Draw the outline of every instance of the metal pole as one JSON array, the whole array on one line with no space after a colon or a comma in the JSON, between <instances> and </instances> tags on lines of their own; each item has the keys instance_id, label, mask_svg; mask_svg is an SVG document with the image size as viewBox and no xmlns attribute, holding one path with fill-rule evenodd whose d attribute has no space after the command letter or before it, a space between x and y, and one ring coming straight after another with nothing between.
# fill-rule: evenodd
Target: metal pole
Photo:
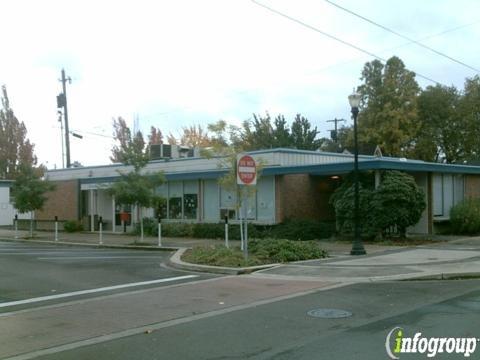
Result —
<instances>
[{"instance_id":1,"label":"metal pole","mask_svg":"<svg viewBox=\"0 0 480 360\"><path fill-rule=\"evenodd\" d=\"M248 194L246 191L245 196L245 215L244 217L245 221L244 240L244 249L243 247L244 252L244 256L245 260L248 260L248 222L247 218L248 198Z\"/></svg>"},{"instance_id":2,"label":"metal pole","mask_svg":"<svg viewBox=\"0 0 480 360\"><path fill-rule=\"evenodd\" d=\"M66 159L66 165L69 169L71 165L70 160L70 152L69 131L68 116L67 103L66 82L71 80L70 78L66 78L64 69L62 69L61 74L62 78L61 78L63 94L64 98L64 107L63 105L64 110L65 130L65 137Z\"/></svg>"},{"instance_id":3,"label":"metal pole","mask_svg":"<svg viewBox=\"0 0 480 360\"><path fill-rule=\"evenodd\" d=\"M358 147L357 124L357 118L359 111L358 107L352 107L351 111L354 119L354 239L351 252L351 255L362 255L366 254L361 238L360 232L359 215L359 197L358 158Z\"/></svg>"},{"instance_id":4,"label":"metal pole","mask_svg":"<svg viewBox=\"0 0 480 360\"><path fill-rule=\"evenodd\" d=\"M102 245L103 243L103 225L102 218L100 215L99 220L99 244Z\"/></svg>"},{"instance_id":5,"label":"metal pole","mask_svg":"<svg viewBox=\"0 0 480 360\"><path fill-rule=\"evenodd\" d=\"M241 247L240 247L243 252L244 249L244 237L243 218L243 208L244 204L243 201L243 197L242 188L240 188L239 196L240 198L239 217L240 223L240 231L241 243Z\"/></svg>"},{"instance_id":6,"label":"metal pole","mask_svg":"<svg viewBox=\"0 0 480 360\"><path fill-rule=\"evenodd\" d=\"M228 230L229 232L228 223L228 216L225 216L225 247L228 248L229 248L229 237Z\"/></svg>"},{"instance_id":7,"label":"metal pole","mask_svg":"<svg viewBox=\"0 0 480 360\"><path fill-rule=\"evenodd\" d=\"M55 216L55 240L57 243L58 239L58 218L59 217Z\"/></svg>"},{"instance_id":8,"label":"metal pole","mask_svg":"<svg viewBox=\"0 0 480 360\"><path fill-rule=\"evenodd\" d=\"M161 219L159 216L158 221L158 247L161 247L162 245L162 232L161 223Z\"/></svg>"}]
</instances>

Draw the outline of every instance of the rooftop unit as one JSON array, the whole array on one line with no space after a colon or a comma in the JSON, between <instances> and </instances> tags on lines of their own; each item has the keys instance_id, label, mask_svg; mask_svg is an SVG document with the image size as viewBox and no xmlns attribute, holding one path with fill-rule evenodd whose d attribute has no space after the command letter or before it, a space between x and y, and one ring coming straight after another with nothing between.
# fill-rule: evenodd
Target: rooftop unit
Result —
<instances>
[{"instance_id":1,"label":"rooftop unit","mask_svg":"<svg viewBox=\"0 0 480 360\"><path fill-rule=\"evenodd\" d=\"M156 144L154 145L150 145L150 160L171 159L188 158L199 157L200 153L199 148L180 145L160 144Z\"/></svg>"}]
</instances>

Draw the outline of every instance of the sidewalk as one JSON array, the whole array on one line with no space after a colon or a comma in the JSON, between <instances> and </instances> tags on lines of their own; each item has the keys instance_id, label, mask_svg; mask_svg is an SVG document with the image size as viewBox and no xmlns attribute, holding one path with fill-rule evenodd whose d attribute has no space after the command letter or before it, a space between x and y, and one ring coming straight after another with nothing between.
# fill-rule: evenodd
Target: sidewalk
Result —
<instances>
[{"instance_id":1,"label":"sidewalk","mask_svg":"<svg viewBox=\"0 0 480 360\"><path fill-rule=\"evenodd\" d=\"M472 277L480 277L480 236L450 241L410 247L393 247L375 252L369 251L367 246L367 256L354 256L346 255L327 259L304 261L280 265L273 268L257 272L252 276L263 277L271 277L289 279L325 281L354 283L359 282L367 282L387 280L409 280L448 279Z\"/></svg>"}]
</instances>

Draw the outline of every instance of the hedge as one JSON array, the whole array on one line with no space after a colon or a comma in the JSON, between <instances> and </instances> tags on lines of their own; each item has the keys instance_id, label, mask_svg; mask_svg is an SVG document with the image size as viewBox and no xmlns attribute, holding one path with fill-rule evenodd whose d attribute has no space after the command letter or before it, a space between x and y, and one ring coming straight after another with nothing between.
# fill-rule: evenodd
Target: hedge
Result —
<instances>
[{"instance_id":1,"label":"hedge","mask_svg":"<svg viewBox=\"0 0 480 360\"><path fill-rule=\"evenodd\" d=\"M249 238L253 238L262 239L266 238L296 240L309 240L330 238L335 233L335 224L328 222L321 222L310 220L289 220L283 223L275 225L264 225L248 224L248 232ZM222 239L225 235L225 230L224 223L162 223L162 236L169 237L201 238L214 239ZM158 236L158 228L157 221L152 218L144 218L144 233L148 236ZM240 226L237 224L229 224L229 238L233 240L240 240ZM134 231L137 235L140 233L139 225L137 224Z\"/></svg>"}]
</instances>

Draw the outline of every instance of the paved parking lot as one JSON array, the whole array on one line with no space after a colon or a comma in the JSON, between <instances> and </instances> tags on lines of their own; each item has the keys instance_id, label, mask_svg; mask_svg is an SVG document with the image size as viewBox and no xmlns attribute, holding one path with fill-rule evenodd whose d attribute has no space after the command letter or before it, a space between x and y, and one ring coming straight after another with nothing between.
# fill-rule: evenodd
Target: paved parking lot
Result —
<instances>
[{"instance_id":1,"label":"paved parking lot","mask_svg":"<svg viewBox=\"0 0 480 360\"><path fill-rule=\"evenodd\" d=\"M166 285L212 277L214 275L188 273L172 269L166 268L163 264L172 253L165 251L149 251L60 246L6 242L0 242L0 312L5 312L82 298L99 296L124 291Z\"/></svg>"}]
</instances>

